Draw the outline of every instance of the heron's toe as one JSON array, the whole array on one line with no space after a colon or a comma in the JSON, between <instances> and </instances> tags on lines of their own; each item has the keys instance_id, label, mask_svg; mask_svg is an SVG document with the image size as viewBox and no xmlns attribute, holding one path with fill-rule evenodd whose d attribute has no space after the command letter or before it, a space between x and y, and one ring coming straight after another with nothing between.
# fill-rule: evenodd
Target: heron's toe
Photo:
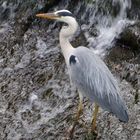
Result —
<instances>
[{"instance_id":1,"label":"heron's toe","mask_svg":"<svg viewBox=\"0 0 140 140\"><path fill-rule=\"evenodd\" d=\"M90 132L86 135L86 139L91 140L96 140L98 135L97 136L97 132L93 131L95 132L91 132L91 129Z\"/></svg>"}]
</instances>

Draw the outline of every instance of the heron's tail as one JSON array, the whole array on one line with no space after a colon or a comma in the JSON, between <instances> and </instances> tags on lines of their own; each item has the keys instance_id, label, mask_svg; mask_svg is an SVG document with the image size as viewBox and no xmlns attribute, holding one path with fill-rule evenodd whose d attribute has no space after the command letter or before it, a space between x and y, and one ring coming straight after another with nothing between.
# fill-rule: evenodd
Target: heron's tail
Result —
<instances>
[{"instance_id":1,"label":"heron's tail","mask_svg":"<svg viewBox=\"0 0 140 140\"><path fill-rule=\"evenodd\" d=\"M111 105L114 105L110 108L113 108L112 112L118 117L120 121L127 123L129 121L128 112L127 114L127 109L122 99L120 98L118 102Z\"/></svg>"},{"instance_id":2,"label":"heron's tail","mask_svg":"<svg viewBox=\"0 0 140 140\"><path fill-rule=\"evenodd\" d=\"M127 123L129 120L128 114L126 110L125 109L123 113L125 113L121 116L118 116L120 121L125 122L123 123Z\"/></svg>"}]
</instances>

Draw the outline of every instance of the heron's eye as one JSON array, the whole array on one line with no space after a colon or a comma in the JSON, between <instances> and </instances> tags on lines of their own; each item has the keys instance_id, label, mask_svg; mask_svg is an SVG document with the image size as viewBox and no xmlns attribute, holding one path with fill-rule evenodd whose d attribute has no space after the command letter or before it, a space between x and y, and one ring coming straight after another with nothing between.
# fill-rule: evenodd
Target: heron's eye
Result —
<instances>
[{"instance_id":1,"label":"heron's eye","mask_svg":"<svg viewBox=\"0 0 140 140\"><path fill-rule=\"evenodd\" d=\"M76 63L76 56L72 55L71 55L69 59L70 66L72 64L74 64Z\"/></svg>"}]
</instances>

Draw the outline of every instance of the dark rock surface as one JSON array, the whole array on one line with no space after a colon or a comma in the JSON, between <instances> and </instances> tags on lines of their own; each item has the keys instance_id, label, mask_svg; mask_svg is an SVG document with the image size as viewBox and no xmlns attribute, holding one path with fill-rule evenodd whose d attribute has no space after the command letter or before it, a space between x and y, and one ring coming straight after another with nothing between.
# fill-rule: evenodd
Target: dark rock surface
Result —
<instances>
[{"instance_id":1,"label":"dark rock surface","mask_svg":"<svg viewBox=\"0 0 140 140\"><path fill-rule=\"evenodd\" d=\"M32 0L23 2L19 1L12 1L8 0L6 4L3 0L0 2L2 14L0 16L0 139L4 140L61 140L66 139L68 129L73 122L73 118L77 109L78 100L77 93L70 83L65 62L60 50L58 35L61 26L58 24L43 20L36 19L34 15L39 12L51 10L57 8L61 9L67 8L69 9L73 7L73 11L76 15L78 12L74 10L80 2L68 1L60 0L62 1L51 1L39 0L36 2ZM129 49L120 47L120 48L117 47L112 49L107 57L106 62L118 80L121 93L128 107L130 120L127 124L123 124L115 117L100 109L99 117L97 123L98 134L97 139L104 140L136 140L140 139L140 102L139 98L140 90L140 55L134 53ZM81 123L85 123L86 127L90 128L92 112L93 107L86 99L84 102L84 112L81 118L80 123L76 128L73 139L78 140L86 139L85 140L93 139L93 136L88 135L87 130ZM76 36L76 41L73 41L73 45L76 46L82 42L82 46L87 44L84 36L79 32ZM58 7L54 7L57 3Z\"/></svg>"},{"instance_id":2,"label":"dark rock surface","mask_svg":"<svg viewBox=\"0 0 140 140\"><path fill-rule=\"evenodd\" d=\"M132 1L131 5L131 9L128 9L127 13L129 18L134 19L140 19L140 7L139 9L140 1L138 0L130 0Z\"/></svg>"},{"instance_id":3,"label":"dark rock surface","mask_svg":"<svg viewBox=\"0 0 140 140\"><path fill-rule=\"evenodd\" d=\"M138 21L139 22L135 22L134 24L127 27L126 27L120 35L119 40L118 38L117 43L119 43L126 46L127 48L132 50L133 51L134 51L138 54L140 51L140 22Z\"/></svg>"}]
</instances>

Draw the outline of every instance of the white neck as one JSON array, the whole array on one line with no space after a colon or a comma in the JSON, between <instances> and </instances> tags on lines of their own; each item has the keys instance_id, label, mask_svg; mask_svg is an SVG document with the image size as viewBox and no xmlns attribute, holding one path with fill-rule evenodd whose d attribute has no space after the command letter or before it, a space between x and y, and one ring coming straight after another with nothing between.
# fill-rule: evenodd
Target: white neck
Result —
<instances>
[{"instance_id":1,"label":"white neck","mask_svg":"<svg viewBox=\"0 0 140 140\"><path fill-rule=\"evenodd\" d=\"M68 61L70 53L72 52L74 48L72 46L69 41L69 38L72 37L73 34L77 31L78 25L78 24L74 18L72 18L68 20L67 21L68 26L63 26L60 32L59 36L60 44L62 51L63 54L65 58L67 65L68 63Z\"/></svg>"}]
</instances>

